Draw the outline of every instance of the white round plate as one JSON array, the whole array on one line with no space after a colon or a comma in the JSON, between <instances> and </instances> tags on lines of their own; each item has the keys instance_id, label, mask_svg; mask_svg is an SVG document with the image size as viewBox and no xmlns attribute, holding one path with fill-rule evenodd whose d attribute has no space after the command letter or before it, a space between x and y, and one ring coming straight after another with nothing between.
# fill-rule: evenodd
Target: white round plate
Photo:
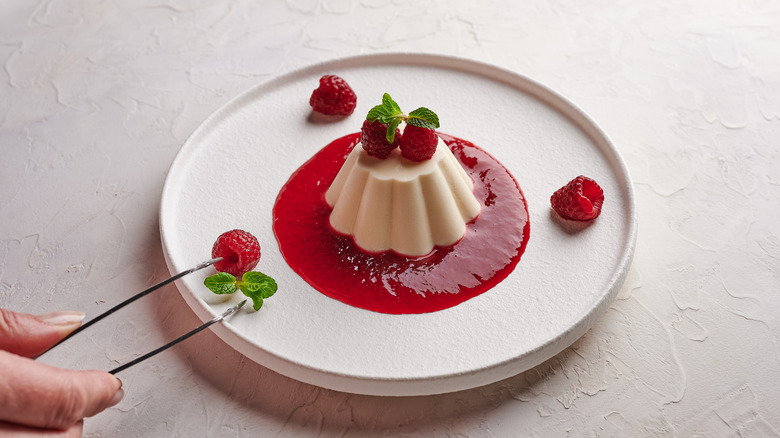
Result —
<instances>
[{"instance_id":1,"label":"white round plate","mask_svg":"<svg viewBox=\"0 0 780 438\"><path fill-rule=\"evenodd\" d=\"M601 130L578 108L546 87L513 72L471 60L424 54L382 54L347 58L319 64L279 76L237 97L207 119L185 143L172 165L163 190L160 217L162 245L170 272L179 272L210 258L210 249L218 234L236 227L253 233L261 242L262 256L258 269L276 278L280 290L257 312L241 312L213 328L216 334L239 352L274 371L311 384L352 393L401 396L443 393L485 385L520 373L557 354L585 333L612 302L630 265L636 236L636 214L632 184L620 154ZM332 140L359 130L365 114L387 92L407 111L425 105L439 114L442 132L471 141L493 155L513 173L527 197L530 219L530 236L526 251L513 273L493 289L453 308L427 314L389 315L354 308L320 294L291 270L281 255L272 230L272 208L280 188L300 165ZM550 212L549 196L579 174L594 178L603 187L606 198L601 216L589 225L573 229ZM308 101L322 74L336 74L346 79L358 96L358 107L351 117L327 121L312 116ZM203 279L214 272L210 267L176 282L181 294L204 322L242 298L238 295L226 301L204 288Z\"/></svg>"}]
</instances>

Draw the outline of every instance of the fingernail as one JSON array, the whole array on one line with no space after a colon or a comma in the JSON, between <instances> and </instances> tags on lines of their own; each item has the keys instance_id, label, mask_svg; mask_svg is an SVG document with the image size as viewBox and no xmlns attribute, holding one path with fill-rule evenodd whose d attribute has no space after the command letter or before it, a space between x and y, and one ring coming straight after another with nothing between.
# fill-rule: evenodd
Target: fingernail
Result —
<instances>
[{"instance_id":1,"label":"fingernail","mask_svg":"<svg viewBox=\"0 0 780 438\"><path fill-rule=\"evenodd\" d=\"M123 399L124 395L124 391L122 387L120 387L117 391L112 399L109 403L108 407L111 407L116 405Z\"/></svg>"},{"instance_id":2,"label":"fingernail","mask_svg":"<svg viewBox=\"0 0 780 438\"><path fill-rule=\"evenodd\" d=\"M85 317L84 312L74 311L61 311L59 312L54 312L36 316L38 319L52 325L60 327L66 331L70 331L74 330L80 326Z\"/></svg>"}]
</instances>

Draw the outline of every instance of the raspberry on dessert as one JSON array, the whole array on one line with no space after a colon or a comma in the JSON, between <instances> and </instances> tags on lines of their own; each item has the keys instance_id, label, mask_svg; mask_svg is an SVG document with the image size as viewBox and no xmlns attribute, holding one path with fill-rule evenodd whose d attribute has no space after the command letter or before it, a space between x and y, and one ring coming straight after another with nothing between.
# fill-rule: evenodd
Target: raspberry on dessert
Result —
<instances>
[{"instance_id":1,"label":"raspberry on dessert","mask_svg":"<svg viewBox=\"0 0 780 438\"><path fill-rule=\"evenodd\" d=\"M356 95L352 89L345 80L338 76L334 75L323 75L319 81L319 87L313 91L309 102L314 111L327 115L351 115L356 106Z\"/></svg>"},{"instance_id":2,"label":"raspberry on dessert","mask_svg":"<svg viewBox=\"0 0 780 438\"><path fill-rule=\"evenodd\" d=\"M594 219L599 216L604 199L603 190L594 180L584 176L578 176L554 193L550 199L552 208L562 217L568 219L578 221L586 221Z\"/></svg>"},{"instance_id":3,"label":"raspberry on dessert","mask_svg":"<svg viewBox=\"0 0 780 438\"><path fill-rule=\"evenodd\" d=\"M260 256L260 246L256 237L246 231L235 229L224 233L219 236L213 246L212 253L212 258L222 257L222 260L214 264L217 271L229 273L237 278L241 278L245 272L251 271L258 263Z\"/></svg>"},{"instance_id":4,"label":"raspberry on dessert","mask_svg":"<svg viewBox=\"0 0 780 438\"><path fill-rule=\"evenodd\" d=\"M438 141L438 137L434 129L424 128L412 125L407 125L401 138L399 145L403 157L415 161L424 161L429 159L434 155Z\"/></svg>"},{"instance_id":5,"label":"raspberry on dessert","mask_svg":"<svg viewBox=\"0 0 780 438\"><path fill-rule=\"evenodd\" d=\"M365 120L362 126L360 140L363 148L369 155L383 159L389 156L393 149L398 147L401 136L400 130L396 129L395 135L393 143L389 143L386 136L388 127L388 124L377 121L370 122Z\"/></svg>"}]
</instances>

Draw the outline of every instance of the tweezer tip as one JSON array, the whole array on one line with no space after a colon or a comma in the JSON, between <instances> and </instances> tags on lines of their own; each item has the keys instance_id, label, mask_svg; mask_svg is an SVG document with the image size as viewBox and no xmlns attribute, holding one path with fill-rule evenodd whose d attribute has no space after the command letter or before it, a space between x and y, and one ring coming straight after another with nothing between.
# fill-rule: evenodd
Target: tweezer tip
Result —
<instances>
[{"instance_id":1,"label":"tweezer tip","mask_svg":"<svg viewBox=\"0 0 780 438\"><path fill-rule=\"evenodd\" d=\"M235 313L240 310L243 306L243 305L249 300L245 299L238 304L229 308L221 315L217 318L224 318Z\"/></svg>"},{"instance_id":2,"label":"tweezer tip","mask_svg":"<svg viewBox=\"0 0 780 438\"><path fill-rule=\"evenodd\" d=\"M202 269L220 261L224 258L221 257L217 257L206 261L199 264L194 268L197 270Z\"/></svg>"}]
</instances>

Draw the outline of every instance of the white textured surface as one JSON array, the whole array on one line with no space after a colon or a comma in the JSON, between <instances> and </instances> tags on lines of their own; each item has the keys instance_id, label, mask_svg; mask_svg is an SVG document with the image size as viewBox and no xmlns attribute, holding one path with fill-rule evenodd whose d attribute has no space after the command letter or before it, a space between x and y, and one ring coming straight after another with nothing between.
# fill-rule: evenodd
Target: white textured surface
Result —
<instances>
[{"instance_id":1,"label":"white textured surface","mask_svg":"<svg viewBox=\"0 0 780 438\"><path fill-rule=\"evenodd\" d=\"M504 2L347 0L266 2L159 2L103 3L88 1L31 2L17 0L0 2L0 151L0 306L35 313L70 308L97 314L126 295L166 276L157 227L157 210L165 173L180 145L202 120L231 97L279 73L316 61L362 53L414 50L463 56L494 63L534 78L565 94L593 116L621 149L634 178L641 224L634 266L617 300L591 331L565 351L532 370L487 387L446 395L397 399L344 394L298 383L253 364L207 331L123 376L127 396L120 405L86 422L88 436L518 436L776 436L780 430L780 293L780 231L780 152L780 57L780 10L774 2L713 0L645 2L609 1ZM199 321L172 287L95 327L47 358L48 362L80 368L111 368L193 327Z\"/></svg>"}]
</instances>

